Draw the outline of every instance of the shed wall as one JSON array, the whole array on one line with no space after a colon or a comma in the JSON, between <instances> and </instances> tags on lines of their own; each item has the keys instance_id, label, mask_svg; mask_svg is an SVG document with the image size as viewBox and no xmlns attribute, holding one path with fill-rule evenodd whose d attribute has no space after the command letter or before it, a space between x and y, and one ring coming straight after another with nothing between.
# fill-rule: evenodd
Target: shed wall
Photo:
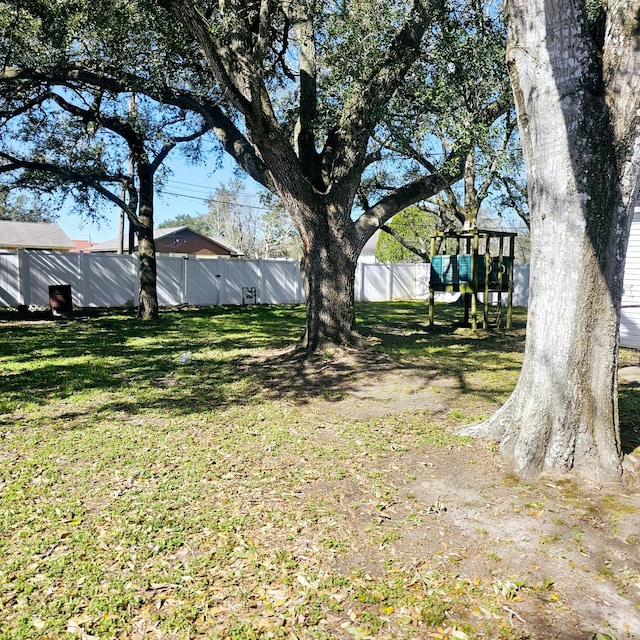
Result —
<instances>
[{"instance_id":1,"label":"shed wall","mask_svg":"<svg viewBox=\"0 0 640 640\"><path fill-rule=\"evenodd\" d=\"M620 334L620 346L640 349L640 207L636 207L635 213L631 226L627 252L624 279L624 289L622 299Z\"/></svg>"}]
</instances>

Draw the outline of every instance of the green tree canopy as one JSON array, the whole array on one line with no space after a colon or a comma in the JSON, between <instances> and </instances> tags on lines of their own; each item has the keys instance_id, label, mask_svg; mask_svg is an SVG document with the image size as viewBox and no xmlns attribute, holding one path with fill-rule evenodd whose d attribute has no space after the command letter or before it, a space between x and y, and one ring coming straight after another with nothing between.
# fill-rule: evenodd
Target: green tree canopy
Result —
<instances>
[{"instance_id":1,"label":"green tree canopy","mask_svg":"<svg viewBox=\"0 0 640 640\"><path fill-rule=\"evenodd\" d=\"M204 215L179 214L171 219L166 220L158 225L159 228L169 228L185 226L201 234L208 235L208 231Z\"/></svg>"},{"instance_id":2,"label":"green tree canopy","mask_svg":"<svg viewBox=\"0 0 640 640\"><path fill-rule=\"evenodd\" d=\"M68 82L78 78L112 92L135 91L162 103L199 113L213 129L219 144L246 173L280 198L301 236L307 309L306 346L314 350L326 342L339 343L357 340L353 300L356 260L364 244L379 227L408 206L425 200L461 178L464 159L470 148L480 143L486 129L510 108L511 97L502 56L505 34L499 15L491 5L461 0L346 0L338 4L295 0L281 3L262 0L76 0L72 3L3 1L4 37L0 47L6 61L2 79L15 88L36 78Z\"/></svg>"},{"instance_id":3,"label":"green tree canopy","mask_svg":"<svg viewBox=\"0 0 640 640\"><path fill-rule=\"evenodd\" d=\"M434 213L416 206L412 206L397 214L384 228L385 232L380 234L376 245L375 256L381 262L409 262L428 261L429 253L429 236L442 229L442 219Z\"/></svg>"},{"instance_id":4,"label":"green tree canopy","mask_svg":"<svg viewBox=\"0 0 640 640\"><path fill-rule=\"evenodd\" d=\"M18 221L25 222L53 222L55 218L37 199L28 197L27 195L22 193L13 197L10 191L5 185L0 185L0 220Z\"/></svg>"}]
</instances>

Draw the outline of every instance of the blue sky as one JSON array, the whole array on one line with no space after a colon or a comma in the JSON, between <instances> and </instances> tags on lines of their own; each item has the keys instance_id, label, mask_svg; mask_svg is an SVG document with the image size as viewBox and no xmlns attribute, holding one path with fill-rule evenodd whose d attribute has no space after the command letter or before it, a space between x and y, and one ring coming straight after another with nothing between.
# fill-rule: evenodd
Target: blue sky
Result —
<instances>
[{"instance_id":1,"label":"blue sky","mask_svg":"<svg viewBox=\"0 0 640 640\"><path fill-rule=\"evenodd\" d=\"M206 212L206 199L218 186L228 183L233 176L234 161L226 157L221 169L213 170L205 166L197 166L186 164L177 154L175 162L170 164L173 174L168 181L163 195L156 198L154 212L156 227L161 223L180 214L198 215ZM89 240L93 242L103 242L118 236L119 209L109 203L104 210L108 220L100 224L88 221L68 210L62 211L56 221L70 238L76 240ZM258 186L248 177L245 181L245 193L253 195L258 193Z\"/></svg>"}]
</instances>

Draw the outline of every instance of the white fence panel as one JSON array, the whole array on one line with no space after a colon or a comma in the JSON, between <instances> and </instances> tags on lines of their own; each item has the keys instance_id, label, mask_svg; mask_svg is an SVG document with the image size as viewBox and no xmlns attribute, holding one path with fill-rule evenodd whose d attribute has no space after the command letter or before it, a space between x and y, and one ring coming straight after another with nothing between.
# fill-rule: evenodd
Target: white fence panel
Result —
<instances>
[{"instance_id":1,"label":"white fence panel","mask_svg":"<svg viewBox=\"0 0 640 640\"><path fill-rule=\"evenodd\" d=\"M222 271L222 258L216 258L214 259L191 259L185 261L187 270L186 281L186 299L188 304L199 306L214 306L220 304L220 282Z\"/></svg>"},{"instance_id":2,"label":"white fence panel","mask_svg":"<svg viewBox=\"0 0 640 640\"><path fill-rule=\"evenodd\" d=\"M415 265L415 289L414 298L420 300L427 300L429 296L430 266L428 263L419 263Z\"/></svg>"},{"instance_id":3,"label":"white fence panel","mask_svg":"<svg viewBox=\"0 0 640 640\"><path fill-rule=\"evenodd\" d=\"M83 270L84 275L82 279L81 300L80 306L93 307L118 307L132 304L137 306L138 298L138 259L134 256L124 255L80 254L86 266Z\"/></svg>"},{"instance_id":4,"label":"white fence panel","mask_svg":"<svg viewBox=\"0 0 640 640\"><path fill-rule=\"evenodd\" d=\"M0 306L5 307L15 307L22 303L20 286L19 258L17 252L0 252Z\"/></svg>"},{"instance_id":5,"label":"white fence panel","mask_svg":"<svg viewBox=\"0 0 640 640\"><path fill-rule=\"evenodd\" d=\"M260 260L262 279L259 299L262 304L289 303L303 303L305 298L302 280L298 263L292 261L272 260Z\"/></svg>"},{"instance_id":6,"label":"white fence panel","mask_svg":"<svg viewBox=\"0 0 640 640\"><path fill-rule=\"evenodd\" d=\"M0 252L0 306L15 306L19 304L48 306L48 285L71 284L74 305L83 307L121 306L138 303L138 284L139 262L137 256L28 251ZM160 306L192 305L239 305L245 302L257 302L262 304L303 303L305 299L303 283L298 263L293 261L269 260L249 260L218 258L186 258L158 255L157 260L157 280L158 302ZM355 294L356 301L378 301L404 299L426 300L428 296L429 264L359 264L356 271ZM515 265L514 306L527 305L529 265ZM243 298L243 288L256 288L256 300ZM633 301L626 289L625 301Z\"/></svg>"},{"instance_id":7,"label":"white fence panel","mask_svg":"<svg viewBox=\"0 0 640 640\"><path fill-rule=\"evenodd\" d=\"M260 284L261 278L259 261L255 260L233 260L227 259L223 262L224 268L221 276L220 291L220 305L239 305L243 304L243 288L255 288L258 293L258 298L257 302L263 302L260 298Z\"/></svg>"},{"instance_id":8,"label":"white fence panel","mask_svg":"<svg viewBox=\"0 0 640 640\"><path fill-rule=\"evenodd\" d=\"M71 254L49 251L40 251L36 252L19 252L21 279L21 286L24 292L25 304L44 306L49 304L49 285L71 285L73 303L80 306L84 301L79 300L80 285L82 277L81 262L81 254Z\"/></svg>"},{"instance_id":9,"label":"white fence panel","mask_svg":"<svg viewBox=\"0 0 640 640\"><path fill-rule=\"evenodd\" d=\"M528 307L530 272L530 267L529 263L524 265L514 265L514 281L512 301L513 306L522 307Z\"/></svg>"},{"instance_id":10,"label":"white fence panel","mask_svg":"<svg viewBox=\"0 0 640 640\"><path fill-rule=\"evenodd\" d=\"M637 207L632 221L627 250L624 276L620 330L620 344L625 347L640 348L640 211Z\"/></svg>"},{"instance_id":11,"label":"white fence panel","mask_svg":"<svg viewBox=\"0 0 640 640\"><path fill-rule=\"evenodd\" d=\"M390 278L391 268L389 264L362 263L358 265L356 276L356 283L357 301L382 301L390 299Z\"/></svg>"},{"instance_id":12,"label":"white fence panel","mask_svg":"<svg viewBox=\"0 0 640 640\"><path fill-rule=\"evenodd\" d=\"M186 273L186 266L187 260L182 257L157 256L157 293L159 306L174 306L181 305L186 303L185 293Z\"/></svg>"},{"instance_id":13,"label":"white fence panel","mask_svg":"<svg viewBox=\"0 0 640 640\"><path fill-rule=\"evenodd\" d=\"M416 276L417 272L416 265L404 264L393 264L391 267L391 272L389 300L404 300L416 298Z\"/></svg>"},{"instance_id":14,"label":"white fence panel","mask_svg":"<svg viewBox=\"0 0 640 640\"><path fill-rule=\"evenodd\" d=\"M71 285L73 304L83 307L106 307L138 304L138 277L139 265L138 256L71 253L20 250L0 252L0 307L14 307L20 304L49 306L49 285ZM276 260L200 259L164 256L157 257L158 280L157 280L159 306L243 304L243 288L256 288L258 304L304 303L304 290L298 262ZM430 268L428 264L358 264L354 291L356 301L378 301L404 299L427 300ZM621 346L640 348L640 213L636 213L632 226L625 270L620 332ZM529 265L514 265L513 306L527 307L529 292Z\"/></svg>"}]
</instances>

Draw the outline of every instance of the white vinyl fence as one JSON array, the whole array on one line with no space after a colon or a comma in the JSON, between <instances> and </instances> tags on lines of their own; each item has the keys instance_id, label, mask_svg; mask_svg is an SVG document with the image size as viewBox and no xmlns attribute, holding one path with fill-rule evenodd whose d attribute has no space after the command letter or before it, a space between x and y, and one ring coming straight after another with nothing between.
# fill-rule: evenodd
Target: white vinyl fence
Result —
<instances>
[{"instance_id":1,"label":"white vinyl fence","mask_svg":"<svg viewBox=\"0 0 640 640\"><path fill-rule=\"evenodd\" d=\"M119 307L138 303L138 257L134 255L111 255L18 250L14 251L0 251L0 307L16 307L20 305L49 306L49 285L71 285L73 304L78 307ZM163 256L157 258L158 279L157 284L159 306L193 305L198 306L220 305L304 303L305 297L298 263L290 260L248 260L223 258L203 259ZM355 301L428 300L429 264L382 264L360 263L357 268L355 286ZM638 212L630 240L625 275L625 290L622 301L620 345L640 349L640 259L640 212ZM528 306L529 265L515 265L513 301L514 306Z\"/></svg>"},{"instance_id":2,"label":"white vinyl fence","mask_svg":"<svg viewBox=\"0 0 640 640\"><path fill-rule=\"evenodd\" d=\"M137 255L111 255L19 250L0 253L0 306L13 307L20 305L49 306L49 285L71 285L73 304L79 307L117 307L138 303L138 288L139 266ZM170 306L186 304L202 306L213 305L240 304L248 300L242 297L252 290L256 294L249 301L267 304L304 302L303 288L298 264L292 261L242 260L224 258L202 259L161 256L157 258L157 289L159 306Z\"/></svg>"},{"instance_id":3,"label":"white vinyl fence","mask_svg":"<svg viewBox=\"0 0 640 640\"><path fill-rule=\"evenodd\" d=\"M19 250L0 252L0 307L15 307L19 305L49 306L49 285L71 285L74 306L79 307L118 307L138 303L138 255L112 255ZM305 298L302 280L298 263L290 260L252 260L221 258L172 257L159 255L157 259L157 283L159 306L194 305L199 306L220 305L304 303ZM379 301L428 298L429 264L374 264L362 263L357 266L355 286L355 301ZM528 291L528 266L516 266L514 300L515 306L526 306Z\"/></svg>"},{"instance_id":4,"label":"white vinyl fence","mask_svg":"<svg viewBox=\"0 0 640 640\"><path fill-rule=\"evenodd\" d=\"M622 299L622 305L620 331L620 344L640 349L640 207L636 207L631 226L627 250L624 280L624 289Z\"/></svg>"}]
</instances>

